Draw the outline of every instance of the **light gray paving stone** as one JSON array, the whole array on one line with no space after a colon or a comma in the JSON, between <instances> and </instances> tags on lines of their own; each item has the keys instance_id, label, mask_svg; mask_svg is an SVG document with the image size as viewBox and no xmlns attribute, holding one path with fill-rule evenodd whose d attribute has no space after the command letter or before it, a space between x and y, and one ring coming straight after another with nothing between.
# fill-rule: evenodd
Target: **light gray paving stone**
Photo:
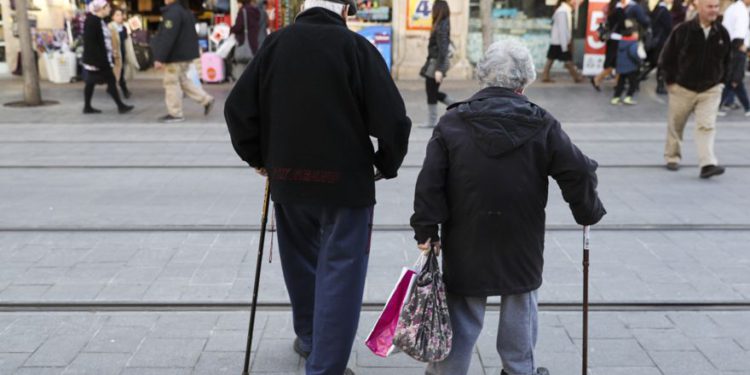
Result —
<instances>
[{"instance_id":1,"label":"light gray paving stone","mask_svg":"<svg viewBox=\"0 0 750 375\"><path fill-rule=\"evenodd\" d=\"M639 343L634 339L624 339L615 338L611 339L589 339L589 351L590 367L625 367L629 366L638 367L648 367L655 366L649 355ZM575 340L577 347L581 347L581 340Z\"/></svg>"},{"instance_id":2,"label":"light gray paving stone","mask_svg":"<svg viewBox=\"0 0 750 375\"><path fill-rule=\"evenodd\" d=\"M717 369L725 371L750 371L750 353L742 348L733 339L704 339L697 342L697 347L709 360Z\"/></svg>"},{"instance_id":3,"label":"light gray paving stone","mask_svg":"<svg viewBox=\"0 0 750 375\"><path fill-rule=\"evenodd\" d=\"M62 373L64 375L90 375L113 374L119 374L124 367L131 355L124 353L80 353L73 361Z\"/></svg>"},{"instance_id":4,"label":"light gray paving stone","mask_svg":"<svg viewBox=\"0 0 750 375\"><path fill-rule=\"evenodd\" d=\"M641 345L649 352L658 351L696 351L695 343L692 341L680 331L675 329L634 329L633 334Z\"/></svg>"},{"instance_id":5,"label":"light gray paving stone","mask_svg":"<svg viewBox=\"0 0 750 375\"><path fill-rule=\"evenodd\" d=\"M246 345L245 345L247 338L247 331L239 330L228 331L222 330L213 330L206 346L205 351L210 352L244 352Z\"/></svg>"},{"instance_id":6,"label":"light gray paving stone","mask_svg":"<svg viewBox=\"0 0 750 375\"><path fill-rule=\"evenodd\" d=\"M155 367L178 368L194 368L205 345L206 340L198 338L164 338L150 337L143 342L136 353L130 360L127 365L129 367Z\"/></svg>"},{"instance_id":7,"label":"light gray paving stone","mask_svg":"<svg viewBox=\"0 0 750 375\"><path fill-rule=\"evenodd\" d=\"M687 351L659 351L650 353L651 357L658 366L661 372L665 375L697 375L714 373L718 371L708 360L703 354L698 351L691 352Z\"/></svg>"},{"instance_id":8,"label":"light gray paving stone","mask_svg":"<svg viewBox=\"0 0 750 375\"><path fill-rule=\"evenodd\" d=\"M244 360L244 352L203 352L193 372L196 375L203 374L207 375L220 374L238 374L242 373Z\"/></svg>"},{"instance_id":9,"label":"light gray paving stone","mask_svg":"<svg viewBox=\"0 0 750 375\"><path fill-rule=\"evenodd\" d=\"M180 368L147 368L131 367L127 367L120 373L123 375L185 375L190 374L192 369Z\"/></svg>"},{"instance_id":10,"label":"light gray paving stone","mask_svg":"<svg viewBox=\"0 0 750 375\"><path fill-rule=\"evenodd\" d=\"M99 353L133 353L136 351L150 329L143 327L128 327L112 326L108 324L96 333L96 335L91 339L83 350L84 352Z\"/></svg>"},{"instance_id":11,"label":"light gray paving stone","mask_svg":"<svg viewBox=\"0 0 750 375\"><path fill-rule=\"evenodd\" d=\"M11 374L24 363L30 354L28 353L0 353L0 373L5 374Z\"/></svg>"},{"instance_id":12,"label":"light gray paving stone","mask_svg":"<svg viewBox=\"0 0 750 375\"><path fill-rule=\"evenodd\" d=\"M83 334L77 335L57 335L48 339L34 352L24 364L25 367L52 367L59 366L64 367L70 364L86 344L90 336Z\"/></svg>"},{"instance_id":13,"label":"light gray paving stone","mask_svg":"<svg viewBox=\"0 0 750 375\"><path fill-rule=\"evenodd\" d=\"M21 367L15 371L14 375L60 375L65 369L65 367Z\"/></svg>"},{"instance_id":14,"label":"light gray paving stone","mask_svg":"<svg viewBox=\"0 0 750 375\"><path fill-rule=\"evenodd\" d=\"M300 368L302 360L292 349L290 340L282 339L268 339L264 337L263 341L259 347L254 358L251 358L251 371L260 373L267 372L295 372Z\"/></svg>"}]
</instances>

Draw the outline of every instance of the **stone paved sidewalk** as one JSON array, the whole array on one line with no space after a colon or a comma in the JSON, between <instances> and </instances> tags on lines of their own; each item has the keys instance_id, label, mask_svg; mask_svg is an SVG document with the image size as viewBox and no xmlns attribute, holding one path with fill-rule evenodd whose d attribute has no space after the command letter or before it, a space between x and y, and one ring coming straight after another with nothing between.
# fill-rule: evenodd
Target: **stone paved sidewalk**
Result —
<instances>
[{"instance_id":1,"label":"stone paved sidewalk","mask_svg":"<svg viewBox=\"0 0 750 375\"><path fill-rule=\"evenodd\" d=\"M161 312L111 313L0 313L0 373L25 375L64 374L124 375L185 374L237 374L241 373L248 317L247 312ZM595 312L591 314L590 349L590 375L746 375L750 366L750 312L627 312L623 313ZM291 349L293 334L290 315L283 312L260 312L257 324L252 361L252 374L303 374L303 362ZM549 368L554 375L580 375L580 314L572 312L541 312L540 317L540 333L536 362ZM362 344L378 314L374 312L364 312L350 365L359 375L422 374L424 366L401 353L386 359L376 357ZM490 311L485 318L485 327L474 354L470 375L499 374L501 363L494 346L498 313Z\"/></svg>"},{"instance_id":2,"label":"stone paved sidewalk","mask_svg":"<svg viewBox=\"0 0 750 375\"><path fill-rule=\"evenodd\" d=\"M44 233L22 232L18 233L0 233L0 303L61 302L93 303L98 302L170 302L199 303L248 302L250 297L257 254L257 234L204 232L136 233ZM747 250L750 233L743 231L593 232L591 262L591 302L619 303L626 302L651 303L676 302L750 302L750 254ZM578 303L581 299L581 237L577 231L548 231L546 242L544 284L540 290L540 302L545 303ZM411 265L417 256L411 232L375 232L370 258L365 298L367 303L384 303L403 266ZM267 303L287 303L288 297L284 286L276 246L271 265L264 258L260 300Z\"/></svg>"}]
</instances>

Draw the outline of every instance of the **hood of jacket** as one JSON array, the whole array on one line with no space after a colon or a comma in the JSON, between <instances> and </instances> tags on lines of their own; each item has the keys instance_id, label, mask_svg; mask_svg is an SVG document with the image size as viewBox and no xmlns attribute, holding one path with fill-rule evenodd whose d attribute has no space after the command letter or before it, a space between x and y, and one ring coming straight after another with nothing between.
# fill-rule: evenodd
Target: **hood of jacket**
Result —
<instances>
[{"instance_id":1,"label":"hood of jacket","mask_svg":"<svg viewBox=\"0 0 750 375\"><path fill-rule=\"evenodd\" d=\"M469 128L472 137L478 148L485 154L492 157L500 156L525 144L544 128L549 121L548 115L545 110L530 101L524 96L505 88L491 87L480 91L471 98L465 101L455 103L448 108L456 108L457 114Z\"/></svg>"}]
</instances>

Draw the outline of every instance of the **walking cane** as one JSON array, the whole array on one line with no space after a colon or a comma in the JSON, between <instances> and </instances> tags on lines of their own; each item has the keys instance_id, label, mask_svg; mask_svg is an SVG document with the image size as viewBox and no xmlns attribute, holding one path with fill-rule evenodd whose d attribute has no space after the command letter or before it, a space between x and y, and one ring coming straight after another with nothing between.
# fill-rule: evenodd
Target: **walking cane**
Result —
<instances>
[{"instance_id":1,"label":"walking cane","mask_svg":"<svg viewBox=\"0 0 750 375\"><path fill-rule=\"evenodd\" d=\"M247 343L244 362L244 367L242 375L249 375L249 363L252 344L256 313L261 267L268 214L270 195L270 179L267 178L265 186L264 200L262 210L261 227L259 241L258 256L256 266L255 278L252 301L250 318Z\"/></svg>"},{"instance_id":2,"label":"walking cane","mask_svg":"<svg viewBox=\"0 0 750 375\"><path fill-rule=\"evenodd\" d=\"M590 226L583 226L583 308L583 324L582 341L583 345L582 360L582 374L587 375L588 359L588 331L589 293L588 289L589 285L589 273L588 275L589 268L589 250Z\"/></svg>"}]
</instances>

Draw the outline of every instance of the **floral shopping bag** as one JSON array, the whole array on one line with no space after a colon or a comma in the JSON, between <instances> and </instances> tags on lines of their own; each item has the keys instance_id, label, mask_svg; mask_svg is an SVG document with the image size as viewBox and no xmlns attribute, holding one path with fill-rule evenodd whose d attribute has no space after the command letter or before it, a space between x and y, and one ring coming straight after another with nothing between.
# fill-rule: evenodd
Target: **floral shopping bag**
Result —
<instances>
[{"instance_id":1,"label":"floral shopping bag","mask_svg":"<svg viewBox=\"0 0 750 375\"><path fill-rule=\"evenodd\" d=\"M402 310L393 341L394 345L410 356L419 361L426 362L439 362L446 358L450 352L452 340L452 330L446 297L445 289L436 254L430 251L423 267L417 276L412 292Z\"/></svg>"}]
</instances>

